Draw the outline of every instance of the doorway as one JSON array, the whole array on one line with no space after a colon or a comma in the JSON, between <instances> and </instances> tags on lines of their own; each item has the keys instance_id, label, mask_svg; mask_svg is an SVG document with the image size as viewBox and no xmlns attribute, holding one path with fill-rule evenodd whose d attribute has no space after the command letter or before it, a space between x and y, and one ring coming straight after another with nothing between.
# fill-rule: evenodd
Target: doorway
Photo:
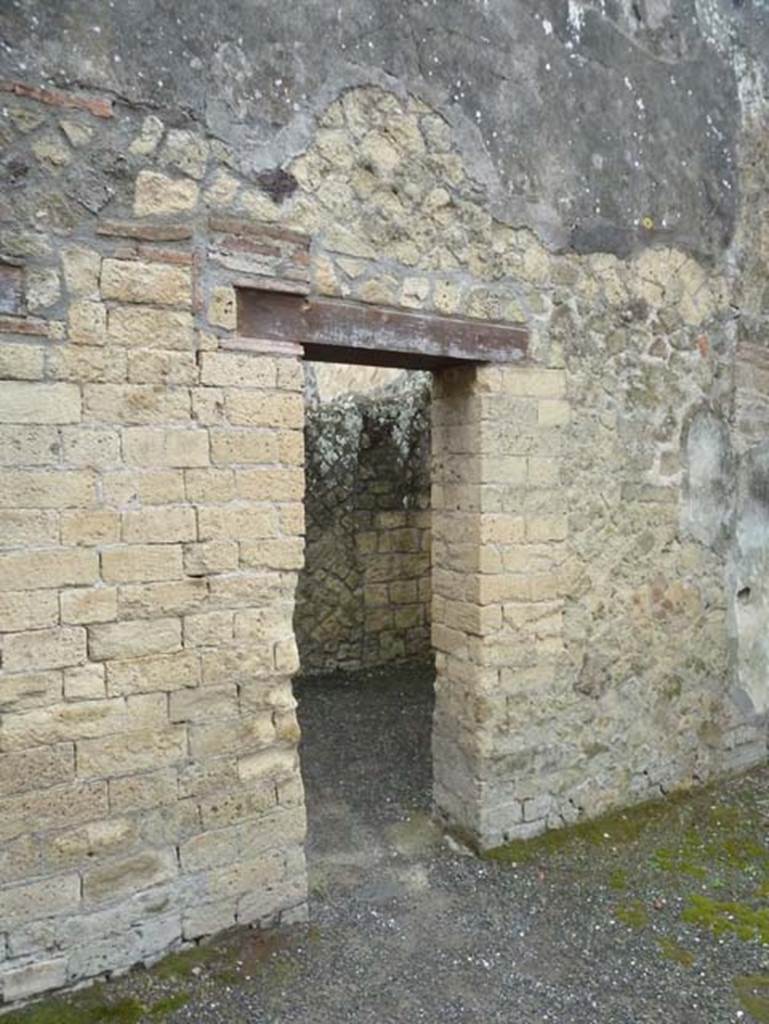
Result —
<instances>
[{"instance_id":1,"label":"doorway","mask_svg":"<svg viewBox=\"0 0 769 1024\"><path fill-rule=\"evenodd\" d=\"M508 586L506 568L492 578L484 578L481 552L487 528L517 528L518 517L499 516L496 496L491 517L485 508L489 489L482 478L488 466L494 494L514 482L522 458L493 458L498 447L500 418L509 410L511 380L502 363L520 363L526 356L527 332L517 325L413 312L343 300L309 297L289 282L284 292L246 288L238 289L238 329L251 349L305 361L432 372L434 401L431 412L431 477L430 546L431 641L436 653L436 697L430 734L433 765L432 805L441 817L482 846L490 832L484 801L490 796L503 810L494 819L495 834L506 828L511 804L507 792L514 779L492 790L483 779L489 768L482 736L485 722L482 690L496 670L484 666L490 635L498 633L502 599L496 592ZM394 623L394 601L390 590L379 593L382 620ZM527 416L537 415L537 397L528 395L529 377L523 381ZM393 522L393 534L402 527Z\"/></svg>"},{"instance_id":2,"label":"doorway","mask_svg":"<svg viewBox=\"0 0 769 1024\"><path fill-rule=\"evenodd\" d=\"M434 659L430 638L430 404L433 375L424 371L305 362L305 559L297 585L294 624L301 668L294 681L301 735L300 755L308 816L307 858L310 891L320 903L326 895L398 887L399 879L387 867L390 832L430 814L432 786L430 743L434 693Z\"/></svg>"}]
</instances>

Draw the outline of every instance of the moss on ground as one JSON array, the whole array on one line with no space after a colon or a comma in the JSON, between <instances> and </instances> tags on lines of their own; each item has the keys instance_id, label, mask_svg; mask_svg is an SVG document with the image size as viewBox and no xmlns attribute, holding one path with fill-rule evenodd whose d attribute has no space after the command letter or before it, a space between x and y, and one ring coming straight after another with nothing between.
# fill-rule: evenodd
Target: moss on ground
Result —
<instances>
[{"instance_id":1,"label":"moss on ground","mask_svg":"<svg viewBox=\"0 0 769 1024\"><path fill-rule=\"evenodd\" d=\"M695 962L695 956L678 942L677 940L666 936L658 938L658 944L661 956L665 959L678 964L687 968L692 967Z\"/></svg>"},{"instance_id":2,"label":"moss on ground","mask_svg":"<svg viewBox=\"0 0 769 1024\"><path fill-rule=\"evenodd\" d=\"M3 1018L3 1024L138 1024L145 1012L145 1008L136 998L126 998L116 1002L103 997L101 993L90 990L82 995L66 998L54 998L8 1015Z\"/></svg>"},{"instance_id":3,"label":"moss on ground","mask_svg":"<svg viewBox=\"0 0 769 1024\"><path fill-rule=\"evenodd\" d=\"M190 949L170 954L158 962L152 969L152 973L158 978L164 980L185 979L190 977L196 969L205 966L222 959L222 952L214 946L197 946Z\"/></svg>"},{"instance_id":4,"label":"moss on ground","mask_svg":"<svg viewBox=\"0 0 769 1024\"><path fill-rule=\"evenodd\" d=\"M160 999L151 1008L148 1015L155 1021L164 1019L169 1014L186 1005L190 998L189 994L183 992L179 992Z\"/></svg>"},{"instance_id":5,"label":"moss on ground","mask_svg":"<svg viewBox=\"0 0 769 1024\"><path fill-rule=\"evenodd\" d=\"M621 925L640 932L651 925L661 958L691 969L696 957L678 938L664 932L671 924L669 915L651 916L650 910L681 905L676 934L684 927L700 933L769 947L769 848L766 841L769 812L760 789L743 786L732 788L733 801L726 803L720 791L708 788L630 809L525 841L514 842L490 851L484 856L505 866L548 862L548 871L558 865L565 870L593 875L597 864L603 864L606 888L626 898L610 910ZM744 975L734 979L734 991L740 1005L758 1024L769 1023L769 975ZM597 861L595 847L603 848Z\"/></svg>"},{"instance_id":6,"label":"moss on ground","mask_svg":"<svg viewBox=\"0 0 769 1024\"><path fill-rule=\"evenodd\" d=\"M638 839L649 828L667 821L674 816L685 801L687 794L677 792L664 800L648 802L626 810L609 814L560 829L547 832L531 839L513 841L485 852L483 858L499 862L511 864L525 864L564 851L573 852L578 845L597 846L625 845Z\"/></svg>"},{"instance_id":7,"label":"moss on ground","mask_svg":"<svg viewBox=\"0 0 769 1024\"><path fill-rule=\"evenodd\" d=\"M734 982L735 993L742 1008L750 1014L758 1024L769 1024L769 975L746 975L737 977Z\"/></svg>"},{"instance_id":8,"label":"moss on ground","mask_svg":"<svg viewBox=\"0 0 769 1024\"><path fill-rule=\"evenodd\" d=\"M620 905L615 908L615 915L620 922L631 928L638 930L645 928L649 922L649 916L646 908L642 901L635 900L628 904Z\"/></svg>"}]
</instances>

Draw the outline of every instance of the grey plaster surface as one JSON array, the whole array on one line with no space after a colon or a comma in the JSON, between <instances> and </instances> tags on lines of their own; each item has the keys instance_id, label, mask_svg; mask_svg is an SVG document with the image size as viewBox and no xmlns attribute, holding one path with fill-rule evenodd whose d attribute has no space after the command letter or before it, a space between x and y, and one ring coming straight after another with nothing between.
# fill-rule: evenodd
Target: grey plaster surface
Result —
<instances>
[{"instance_id":1,"label":"grey plaster surface","mask_svg":"<svg viewBox=\"0 0 769 1024\"><path fill-rule=\"evenodd\" d=\"M232 147L235 161L257 181L259 172L277 169L307 144L317 115L345 88L370 82L419 96L439 109L454 127L469 165L489 187L495 211L505 221L537 228L550 244L583 252L608 251L622 254L654 242L675 241L703 254L718 254L732 237L738 200L736 163L739 128L758 70L769 60L769 11L765 0L390 0L293 0L197 0L193 4L136 0L6 0L0 6L0 78L111 94L120 110L156 111L171 124L199 123Z\"/></svg>"}]
</instances>

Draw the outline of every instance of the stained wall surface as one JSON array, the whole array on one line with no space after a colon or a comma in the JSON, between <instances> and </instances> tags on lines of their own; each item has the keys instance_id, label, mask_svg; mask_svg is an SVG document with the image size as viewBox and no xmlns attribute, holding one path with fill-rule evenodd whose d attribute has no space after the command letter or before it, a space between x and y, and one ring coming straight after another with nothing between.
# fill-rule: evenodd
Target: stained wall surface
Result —
<instances>
[{"instance_id":1,"label":"stained wall surface","mask_svg":"<svg viewBox=\"0 0 769 1024\"><path fill-rule=\"evenodd\" d=\"M95 0L56 5L24 0L1 13L0 376L0 987L8 1001L123 967L235 922L289 920L305 915L304 813L290 677L299 666L292 626L297 574L303 563L303 406L300 362L237 335L236 288L274 284L328 296L527 325L531 340L526 364L436 374L432 416L432 638L438 673L434 747L436 809L481 847L543 831L762 760L769 698L765 581L767 380L767 16L763 7L720 0L429 4L349 0L342 4L201 3L163 8L138 0L108 8Z\"/></svg>"}]
</instances>

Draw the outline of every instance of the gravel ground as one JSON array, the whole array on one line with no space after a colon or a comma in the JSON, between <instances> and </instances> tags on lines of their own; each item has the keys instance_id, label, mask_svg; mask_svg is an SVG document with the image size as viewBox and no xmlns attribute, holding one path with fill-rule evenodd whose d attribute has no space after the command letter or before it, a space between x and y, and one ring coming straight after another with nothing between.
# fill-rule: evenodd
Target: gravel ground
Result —
<instances>
[{"instance_id":1,"label":"gravel ground","mask_svg":"<svg viewBox=\"0 0 769 1024\"><path fill-rule=\"evenodd\" d=\"M242 929L192 953L173 956L150 971L136 971L75 999L51 1001L5 1019L10 1024L96 1024L100 1022L190 1024L403 1024L407 1022L541 1024L721 1024L769 1020L769 771L764 768L731 782L502 851L497 859L480 860L451 848L430 820L429 742L432 689L429 669L413 667L380 673L304 681L297 685L303 734L302 753L310 826L308 845L312 924L265 935Z\"/></svg>"}]
</instances>

